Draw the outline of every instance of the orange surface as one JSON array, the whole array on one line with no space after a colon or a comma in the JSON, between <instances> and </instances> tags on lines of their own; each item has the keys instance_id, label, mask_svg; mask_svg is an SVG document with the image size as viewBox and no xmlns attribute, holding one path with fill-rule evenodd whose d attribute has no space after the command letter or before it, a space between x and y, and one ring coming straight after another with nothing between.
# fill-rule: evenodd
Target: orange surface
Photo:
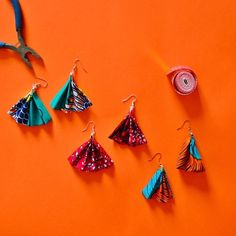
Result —
<instances>
[{"instance_id":1,"label":"orange surface","mask_svg":"<svg viewBox=\"0 0 236 236\"><path fill-rule=\"evenodd\" d=\"M0 50L0 58L1 84L0 88L1 146L0 183L1 188L0 201L0 236L42 236L125 235L129 236L144 235L208 235L235 235L235 114L235 88L236 34L235 1L174 0L166 1L149 0L141 1L128 0L110 1L105 0L77 1L33 1L21 0L25 18L27 43L41 54L45 63L45 67L34 60L33 64L37 75L48 80L49 84L48 88L39 90L39 95L51 114L54 121L43 127L27 128L18 125L5 113L15 102L29 91L35 79L31 72L14 53ZM95 174L77 172L67 163L67 158L78 146L89 138L89 132L83 134L81 130L89 120L95 120L97 127L97 139L115 162L115 167ZM68 78L69 72L76 57L81 59L89 73L81 73L77 81L95 105L84 113L67 115L51 110L49 103L55 94ZM138 121L149 142L147 146L132 148L116 144L107 137L127 113L130 103L122 104L120 100L135 92L138 98L136 108ZM187 129L177 132L176 128L186 119L190 119L206 168L206 174L185 174L175 169L177 155L187 134ZM156 152L162 152L164 164L176 199L169 204L164 205L154 201L147 201L141 194L142 189L158 167L157 159L151 163L147 161ZM180 97L175 93L165 75L166 67L183 64L192 67L199 77L199 91L190 96ZM0 40L16 43L13 12L8 0L0 1Z\"/></svg>"}]
</instances>

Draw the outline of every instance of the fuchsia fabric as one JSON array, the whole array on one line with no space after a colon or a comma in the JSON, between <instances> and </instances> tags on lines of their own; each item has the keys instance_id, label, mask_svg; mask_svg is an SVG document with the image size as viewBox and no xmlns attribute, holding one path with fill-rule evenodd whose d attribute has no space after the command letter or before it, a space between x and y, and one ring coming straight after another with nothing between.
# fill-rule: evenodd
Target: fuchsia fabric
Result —
<instances>
[{"instance_id":1,"label":"fuchsia fabric","mask_svg":"<svg viewBox=\"0 0 236 236\"><path fill-rule=\"evenodd\" d=\"M196 75L190 67L184 66L178 66L171 68L171 70L167 73L167 77L170 79L171 79L172 84L178 94L185 95L191 94L196 88L197 86L197 79Z\"/></svg>"},{"instance_id":2,"label":"fuchsia fabric","mask_svg":"<svg viewBox=\"0 0 236 236\"><path fill-rule=\"evenodd\" d=\"M71 165L78 169L82 171L91 172L100 170L111 166L115 163L113 161L101 146L95 139L94 137L91 137L88 141L81 145L68 159Z\"/></svg>"},{"instance_id":3,"label":"fuchsia fabric","mask_svg":"<svg viewBox=\"0 0 236 236\"><path fill-rule=\"evenodd\" d=\"M137 123L134 112L134 108L132 108L129 113L121 122L109 137L111 139L119 143L129 144L127 145L134 146L141 145L147 143L147 141L145 137Z\"/></svg>"}]
</instances>

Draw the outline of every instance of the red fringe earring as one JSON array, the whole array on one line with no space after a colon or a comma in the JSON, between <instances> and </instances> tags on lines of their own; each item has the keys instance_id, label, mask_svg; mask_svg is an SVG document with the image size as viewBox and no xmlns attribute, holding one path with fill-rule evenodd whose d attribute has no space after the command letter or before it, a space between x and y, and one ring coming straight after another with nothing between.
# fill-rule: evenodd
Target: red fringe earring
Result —
<instances>
[{"instance_id":1,"label":"red fringe earring","mask_svg":"<svg viewBox=\"0 0 236 236\"><path fill-rule=\"evenodd\" d=\"M177 164L177 168L180 169L184 170L188 172L201 172L205 170L204 165L203 165L201 156L196 145L195 137L194 136L190 126L190 122L189 120L185 120L182 126L177 129L178 130L182 129L186 123L189 123L189 129L188 127L189 132L189 136L185 142L181 151L178 158Z\"/></svg>"},{"instance_id":2,"label":"red fringe earring","mask_svg":"<svg viewBox=\"0 0 236 236\"><path fill-rule=\"evenodd\" d=\"M148 143L143 133L136 120L135 113L135 108L136 96L134 95L130 95L130 96L122 101L123 102L127 102L130 98L134 98L131 105L130 110L128 114L121 122L109 137L111 139L112 139L118 143L122 144L126 144L131 146L135 146L144 144Z\"/></svg>"}]
</instances>

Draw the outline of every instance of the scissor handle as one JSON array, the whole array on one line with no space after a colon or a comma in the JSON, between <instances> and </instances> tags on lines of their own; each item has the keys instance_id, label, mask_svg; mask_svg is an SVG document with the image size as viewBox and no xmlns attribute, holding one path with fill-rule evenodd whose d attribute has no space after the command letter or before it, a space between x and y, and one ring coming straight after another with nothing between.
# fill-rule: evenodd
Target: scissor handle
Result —
<instances>
[{"instance_id":1,"label":"scissor handle","mask_svg":"<svg viewBox=\"0 0 236 236\"><path fill-rule=\"evenodd\" d=\"M21 31L22 27L22 14L21 7L19 1L20 0L11 0L11 2L13 6L15 17L15 21L16 31Z\"/></svg>"}]
</instances>

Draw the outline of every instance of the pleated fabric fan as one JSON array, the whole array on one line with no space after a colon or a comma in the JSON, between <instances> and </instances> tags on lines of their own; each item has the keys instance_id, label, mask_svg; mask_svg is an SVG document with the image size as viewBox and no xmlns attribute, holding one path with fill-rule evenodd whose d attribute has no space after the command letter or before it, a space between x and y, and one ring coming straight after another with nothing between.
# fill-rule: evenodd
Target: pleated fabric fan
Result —
<instances>
[{"instance_id":1,"label":"pleated fabric fan","mask_svg":"<svg viewBox=\"0 0 236 236\"><path fill-rule=\"evenodd\" d=\"M55 96L51 102L50 104L53 109L57 110L61 110L65 112L65 113L74 112L81 112L93 105L86 95L77 85L74 80L75 74L75 72L77 68L77 62L81 62L77 58L67 81L57 94Z\"/></svg>"},{"instance_id":2,"label":"pleated fabric fan","mask_svg":"<svg viewBox=\"0 0 236 236\"><path fill-rule=\"evenodd\" d=\"M161 164L160 163L160 168L157 170L148 183L143 189L142 192L143 196L147 199L155 199L163 203L165 203L169 201L169 200L173 198L173 194L168 180L166 172L163 165ZM161 153L157 153L151 160L158 154L160 154Z\"/></svg>"},{"instance_id":3,"label":"pleated fabric fan","mask_svg":"<svg viewBox=\"0 0 236 236\"><path fill-rule=\"evenodd\" d=\"M116 128L109 137L109 138L114 140L116 142L122 144L126 144L130 146L135 146L144 144L148 143L143 133L136 120L135 113L135 107L136 96L135 95L131 95L126 99L122 101L124 102L128 100L132 97L135 97L135 98L132 102L129 113L127 115Z\"/></svg>"},{"instance_id":4,"label":"pleated fabric fan","mask_svg":"<svg viewBox=\"0 0 236 236\"><path fill-rule=\"evenodd\" d=\"M113 161L106 152L100 144L96 141L95 136L95 126L93 122L89 122L89 124L93 124L93 128L90 139L86 142L83 144L69 156L68 160L71 165L77 169L81 171L92 172L100 170L111 167L114 163ZM87 129L86 127L83 131L84 131L88 130Z\"/></svg>"},{"instance_id":5,"label":"pleated fabric fan","mask_svg":"<svg viewBox=\"0 0 236 236\"><path fill-rule=\"evenodd\" d=\"M197 147L195 138L192 131L190 125L189 127L189 135L183 146L183 147L179 155L177 163L177 168L189 172L201 172L205 170L202 160L201 156ZM178 130L182 128L187 121L188 122L190 121L186 120L182 126L182 127L178 128Z\"/></svg>"},{"instance_id":6,"label":"pleated fabric fan","mask_svg":"<svg viewBox=\"0 0 236 236\"><path fill-rule=\"evenodd\" d=\"M51 120L51 117L49 113L44 105L38 96L36 92L37 88L38 88L42 85L38 83L33 85L32 90L24 97L19 100L8 112L8 114L14 118L17 123L22 124L28 126L37 126L41 125L46 124Z\"/></svg>"}]
</instances>

